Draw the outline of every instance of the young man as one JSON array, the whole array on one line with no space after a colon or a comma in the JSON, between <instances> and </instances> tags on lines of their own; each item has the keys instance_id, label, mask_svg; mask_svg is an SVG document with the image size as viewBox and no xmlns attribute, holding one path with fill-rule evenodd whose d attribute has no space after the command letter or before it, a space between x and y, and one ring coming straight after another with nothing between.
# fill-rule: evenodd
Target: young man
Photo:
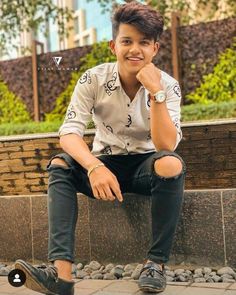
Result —
<instances>
[{"instance_id":1,"label":"young man","mask_svg":"<svg viewBox=\"0 0 236 295\"><path fill-rule=\"evenodd\" d=\"M55 265L44 268L36 268L21 260L16 261L15 267L24 271L27 277L26 286L41 293L48 294L74 295L71 267L74 260L74 237L78 211L76 193L81 192L93 198L106 201L123 200L123 193L132 192L151 196L152 235L153 241L147 255L138 283L141 291L158 292L165 290L166 282L163 268L168 259L181 207L185 172L185 166L181 158L174 151L181 139L180 120L180 103L181 97L178 82L167 74L155 67L152 60L159 50L158 40L163 30L163 18L149 6L134 2L120 6L115 12L113 18L113 39L110 43L110 48L117 58L117 62L102 64L87 71L79 80L75 88L64 122L59 131L61 146L65 152L54 157L50 162L48 170L50 174L48 195L49 223L49 260ZM84 131L91 114L96 125L96 133L92 153L83 140Z\"/></svg>"}]
</instances>

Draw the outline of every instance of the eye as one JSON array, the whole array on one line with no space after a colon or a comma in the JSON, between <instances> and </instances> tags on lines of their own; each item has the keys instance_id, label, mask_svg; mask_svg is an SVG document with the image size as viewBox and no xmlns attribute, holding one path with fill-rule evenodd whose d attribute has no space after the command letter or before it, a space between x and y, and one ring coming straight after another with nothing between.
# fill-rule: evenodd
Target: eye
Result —
<instances>
[{"instance_id":1,"label":"eye","mask_svg":"<svg viewBox=\"0 0 236 295\"><path fill-rule=\"evenodd\" d=\"M149 45L151 43L147 40L144 40L140 42L142 43L140 44L145 45Z\"/></svg>"},{"instance_id":2,"label":"eye","mask_svg":"<svg viewBox=\"0 0 236 295\"><path fill-rule=\"evenodd\" d=\"M131 41L127 39L124 40L123 39L121 43L127 45L131 43Z\"/></svg>"}]
</instances>

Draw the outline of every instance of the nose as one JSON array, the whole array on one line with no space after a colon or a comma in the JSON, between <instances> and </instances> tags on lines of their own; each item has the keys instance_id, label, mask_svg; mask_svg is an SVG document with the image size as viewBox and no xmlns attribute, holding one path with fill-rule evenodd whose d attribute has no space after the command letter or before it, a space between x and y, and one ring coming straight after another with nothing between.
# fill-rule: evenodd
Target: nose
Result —
<instances>
[{"instance_id":1,"label":"nose","mask_svg":"<svg viewBox=\"0 0 236 295\"><path fill-rule=\"evenodd\" d=\"M135 54L140 53L140 49L139 44L135 43L133 43L129 50L131 52L129 53Z\"/></svg>"}]
</instances>

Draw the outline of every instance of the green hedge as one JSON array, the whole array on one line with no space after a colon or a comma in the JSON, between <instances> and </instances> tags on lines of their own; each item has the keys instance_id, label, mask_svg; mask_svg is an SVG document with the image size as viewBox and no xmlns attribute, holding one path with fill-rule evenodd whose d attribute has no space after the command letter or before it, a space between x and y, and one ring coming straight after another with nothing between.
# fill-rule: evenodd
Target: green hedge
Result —
<instances>
[{"instance_id":1,"label":"green hedge","mask_svg":"<svg viewBox=\"0 0 236 295\"><path fill-rule=\"evenodd\" d=\"M187 95L186 96L187 99L195 103L208 104L212 102L218 102L234 100L236 101L236 38L231 48L229 48L224 52L219 55L219 60L218 64L214 67L213 72L207 75L203 76L203 81L199 87L194 90L194 92Z\"/></svg>"},{"instance_id":2,"label":"green hedge","mask_svg":"<svg viewBox=\"0 0 236 295\"><path fill-rule=\"evenodd\" d=\"M207 105L201 104L195 104L187 105L182 107L182 121L187 122L187 121L208 120L216 119L231 118L236 118L236 101L231 100L233 101L217 103L211 103Z\"/></svg>"},{"instance_id":3,"label":"green hedge","mask_svg":"<svg viewBox=\"0 0 236 295\"><path fill-rule=\"evenodd\" d=\"M9 90L5 82L3 82L0 77L0 124L7 123L21 123L28 122L31 120L25 104L21 101L22 100Z\"/></svg>"},{"instance_id":4,"label":"green hedge","mask_svg":"<svg viewBox=\"0 0 236 295\"><path fill-rule=\"evenodd\" d=\"M182 122L194 121L203 120L208 120L228 118L236 118L236 101L229 101L231 102L214 103L207 105L202 105L196 104L184 106L182 108ZM34 122L30 122L22 124L8 123L10 124L0 124L0 135L28 134L33 133L57 132L62 122L63 121L55 121L53 122L42 122L38 123ZM88 129L95 128L92 121L87 124Z\"/></svg>"}]
</instances>

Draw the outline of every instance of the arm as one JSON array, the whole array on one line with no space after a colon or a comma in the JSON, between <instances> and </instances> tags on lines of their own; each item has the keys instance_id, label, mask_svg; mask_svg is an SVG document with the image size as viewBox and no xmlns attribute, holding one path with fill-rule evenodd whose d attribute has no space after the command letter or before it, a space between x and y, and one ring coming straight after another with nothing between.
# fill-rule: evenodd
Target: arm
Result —
<instances>
[{"instance_id":1,"label":"arm","mask_svg":"<svg viewBox=\"0 0 236 295\"><path fill-rule=\"evenodd\" d=\"M111 200L111 201L115 200L115 195L119 201L123 201L123 197L122 197L119 184L115 176L109 169L104 166L100 166L92 171L89 176L89 179L93 193L96 199ZM68 134L60 137L60 144L63 150L67 153L78 162L82 166L89 171L89 168L95 165L103 163L99 159L92 155L87 145L84 141L79 135L75 134Z\"/></svg>"},{"instance_id":2,"label":"arm","mask_svg":"<svg viewBox=\"0 0 236 295\"><path fill-rule=\"evenodd\" d=\"M157 150L168 150L173 151L176 145L177 131L172 121L167 108L166 102L160 103L156 103L153 101L151 101L150 116L150 120L151 134L152 140Z\"/></svg>"},{"instance_id":3,"label":"arm","mask_svg":"<svg viewBox=\"0 0 236 295\"><path fill-rule=\"evenodd\" d=\"M172 89L167 92L167 100L162 103L157 103L151 100L150 115L150 122L151 134L152 140L157 150L168 150L173 151L176 147L178 143L179 139L178 132L177 128L178 122L173 122L174 116L179 122L179 107L180 99L173 96ZM160 70L158 70L152 62L142 68L137 75L137 78L144 86L150 93L155 93L163 89L163 88L160 82L161 78ZM168 102L173 104L170 109L170 104L168 107Z\"/></svg>"},{"instance_id":4,"label":"arm","mask_svg":"<svg viewBox=\"0 0 236 295\"><path fill-rule=\"evenodd\" d=\"M76 161L87 170L97 165L102 163L99 159L93 156L83 138L84 132L88 121L91 117L91 110L94 105L94 96L95 98L94 87L95 82L90 75L88 80L88 73L79 80L74 90L70 104L69 104L65 120L59 131L60 139L60 144L63 150L71 156ZM120 190L119 184L114 174L109 169L104 166L100 166L90 172L89 179L94 197L105 200L115 200L114 194L120 202L123 199Z\"/></svg>"}]
</instances>

